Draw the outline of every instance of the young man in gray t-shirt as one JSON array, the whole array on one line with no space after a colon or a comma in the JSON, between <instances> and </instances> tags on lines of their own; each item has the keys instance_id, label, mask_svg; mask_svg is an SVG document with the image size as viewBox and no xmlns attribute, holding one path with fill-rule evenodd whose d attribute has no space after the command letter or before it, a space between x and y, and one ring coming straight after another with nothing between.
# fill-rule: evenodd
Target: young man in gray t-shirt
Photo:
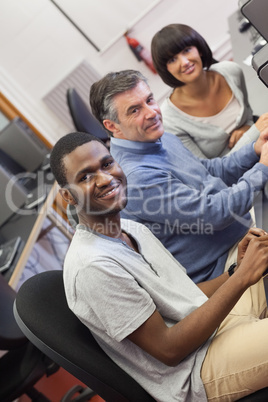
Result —
<instances>
[{"instance_id":1,"label":"young man in gray t-shirt","mask_svg":"<svg viewBox=\"0 0 268 402\"><path fill-rule=\"evenodd\" d=\"M111 358L135 379L158 401L222 401L240 398L268 385L267 375L268 361L267 335L268 325L267 314L267 307L262 281L262 276L268 264L268 235L262 229L252 229L240 243L237 265L213 280L196 285L186 274L184 269L161 244L146 227L135 222L120 219L120 212L127 204L126 179L124 173L103 144L90 134L72 133L60 139L51 152L51 168L60 186L60 193L68 204L75 205L79 219L79 223L67 254L64 267L64 281L67 299L70 308L91 331L100 345Z\"/></svg>"}]
</instances>

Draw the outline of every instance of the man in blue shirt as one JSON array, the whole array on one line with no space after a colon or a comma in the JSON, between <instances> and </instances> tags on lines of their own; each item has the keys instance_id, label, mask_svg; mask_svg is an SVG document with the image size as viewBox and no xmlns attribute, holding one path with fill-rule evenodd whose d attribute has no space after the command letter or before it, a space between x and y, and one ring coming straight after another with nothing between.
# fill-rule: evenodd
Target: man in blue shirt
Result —
<instances>
[{"instance_id":1,"label":"man in blue shirt","mask_svg":"<svg viewBox=\"0 0 268 402\"><path fill-rule=\"evenodd\" d=\"M126 70L115 73L111 73L92 85L90 93L90 101L93 114L101 122L111 135L111 153L126 174L128 182L128 204L121 216L145 224L182 265L186 267L188 274L196 283L202 281L217 277L233 262L230 255L230 251L247 231L252 224L250 212L255 198L263 188L268 179L268 144L264 144L268 137L268 132L262 133L257 141L244 147L228 157L200 160L190 153L176 136L164 132L160 109L153 96L145 77L137 71Z\"/></svg>"}]
</instances>

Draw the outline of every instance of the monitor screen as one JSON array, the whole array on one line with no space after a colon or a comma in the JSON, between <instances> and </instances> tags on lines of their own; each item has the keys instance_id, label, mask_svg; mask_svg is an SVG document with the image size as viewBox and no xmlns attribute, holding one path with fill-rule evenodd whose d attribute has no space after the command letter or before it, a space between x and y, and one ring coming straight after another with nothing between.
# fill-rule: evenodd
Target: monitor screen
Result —
<instances>
[{"instance_id":1,"label":"monitor screen","mask_svg":"<svg viewBox=\"0 0 268 402\"><path fill-rule=\"evenodd\" d=\"M0 149L10 156L10 157L27 171L32 172L36 170L42 163L45 157L49 153L49 149L45 145L27 125L24 121L17 117L16 116L0 133Z\"/></svg>"}]
</instances>

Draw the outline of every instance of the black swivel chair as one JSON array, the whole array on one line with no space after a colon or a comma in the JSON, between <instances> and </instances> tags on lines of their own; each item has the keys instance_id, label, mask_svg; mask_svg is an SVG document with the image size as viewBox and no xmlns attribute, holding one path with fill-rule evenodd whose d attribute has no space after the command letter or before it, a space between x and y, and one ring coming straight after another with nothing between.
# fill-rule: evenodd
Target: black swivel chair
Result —
<instances>
[{"instance_id":1,"label":"black swivel chair","mask_svg":"<svg viewBox=\"0 0 268 402\"><path fill-rule=\"evenodd\" d=\"M4 278L0 273L0 350L6 351L0 359L0 402L11 402L26 393L32 401L39 402L51 402L46 397L34 388L35 383L45 375L50 375L58 370L58 366L45 355L28 340L21 331L15 320L13 312L13 304L17 293L10 287Z\"/></svg>"},{"instance_id":2,"label":"black swivel chair","mask_svg":"<svg viewBox=\"0 0 268 402\"><path fill-rule=\"evenodd\" d=\"M118 366L103 352L89 331L68 308L64 292L62 271L48 271L36 275L27 280L19 290L14 306L14 314L19 326L32 343L48 356L93 390L107 402L151 402L155 401L139 384ZM241 399L240 402L268 402L268 387Z\"/></svg>"},{"instance_id":3,"label":"black swivel chair","mask_svg":"<svg viewBox=\"0 0 268 402\"><path fill-rule=\"evenodd\" d=\"M92 114L84 101L77 91L73 88L68 88L67 93L67 102L72 119L75 127L77 131L90 133L90 134L94 135L100 139L109 147L110 141L108 134L96 118ZM78 221L77 215L74 207L67 205L67 213L71 226L75 227Z\"/></svg>"},{"instance_id":4,"label":"black swivel chair","mask_svg":"<svg viewBox=\"0 0 268 402\"><path fill-rule=\"evenodd\" d=\"M36 275L24 282L18 292L14 306L14 315L20 328L33 344L49 357L93 390L107 402L154 402L153 398L131 377L112 361L101 349L89 331L68 308L64 292L62 271L57 270L44 272Z\"/></svg>"},{"instance_id":5,"label":"black swivel chair","mask_svg":"<svg viewBox=\"0 0 268 402\"><path fill-rule=\"evenodd\" d=\"M73 88L69 88L67 91L67 102L72 119L75 127L77 131L89 133L97 137L103 141L103 142L108 143L109 141L109 137L106 131L94 116L93 116L88 107L77 91Z\"/></svg>"}]
</instances>

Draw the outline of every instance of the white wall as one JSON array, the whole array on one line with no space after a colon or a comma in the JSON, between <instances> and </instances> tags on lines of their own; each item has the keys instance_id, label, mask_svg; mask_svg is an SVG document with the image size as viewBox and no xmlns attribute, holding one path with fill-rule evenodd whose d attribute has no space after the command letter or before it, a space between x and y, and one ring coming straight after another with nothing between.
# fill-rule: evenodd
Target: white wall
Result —
<instances>
[{"instance_id":1,"label":"white wall","mask_svg":"<svg viewBox=\"0 0 268 402\"><path fill-rule=\"evenodd\" d=\"M58 138L70 130L43 102L42 98L67 75L83 60L87 60L99 74L103 75L110 71L132 68L142 71L148 78L157 100L161 100L168 90L159 77L151 72L143 62L138 62L128 47L124 37L120 38L107 50L99 53L88 42L49 0L0 0L0 89L7 97L42 133L53 144ZM225 58L225 47L230 48L227 17L237 10L237 0L161 0L159 4L136 24L131 31L132 36L136 37L143 45L149 49L151 40L156 31L170 23L178 22L190 25L202 34L215 52L219 59ZM99 7L97 1L95 7Z\"/></svg>"}]
</instances>

